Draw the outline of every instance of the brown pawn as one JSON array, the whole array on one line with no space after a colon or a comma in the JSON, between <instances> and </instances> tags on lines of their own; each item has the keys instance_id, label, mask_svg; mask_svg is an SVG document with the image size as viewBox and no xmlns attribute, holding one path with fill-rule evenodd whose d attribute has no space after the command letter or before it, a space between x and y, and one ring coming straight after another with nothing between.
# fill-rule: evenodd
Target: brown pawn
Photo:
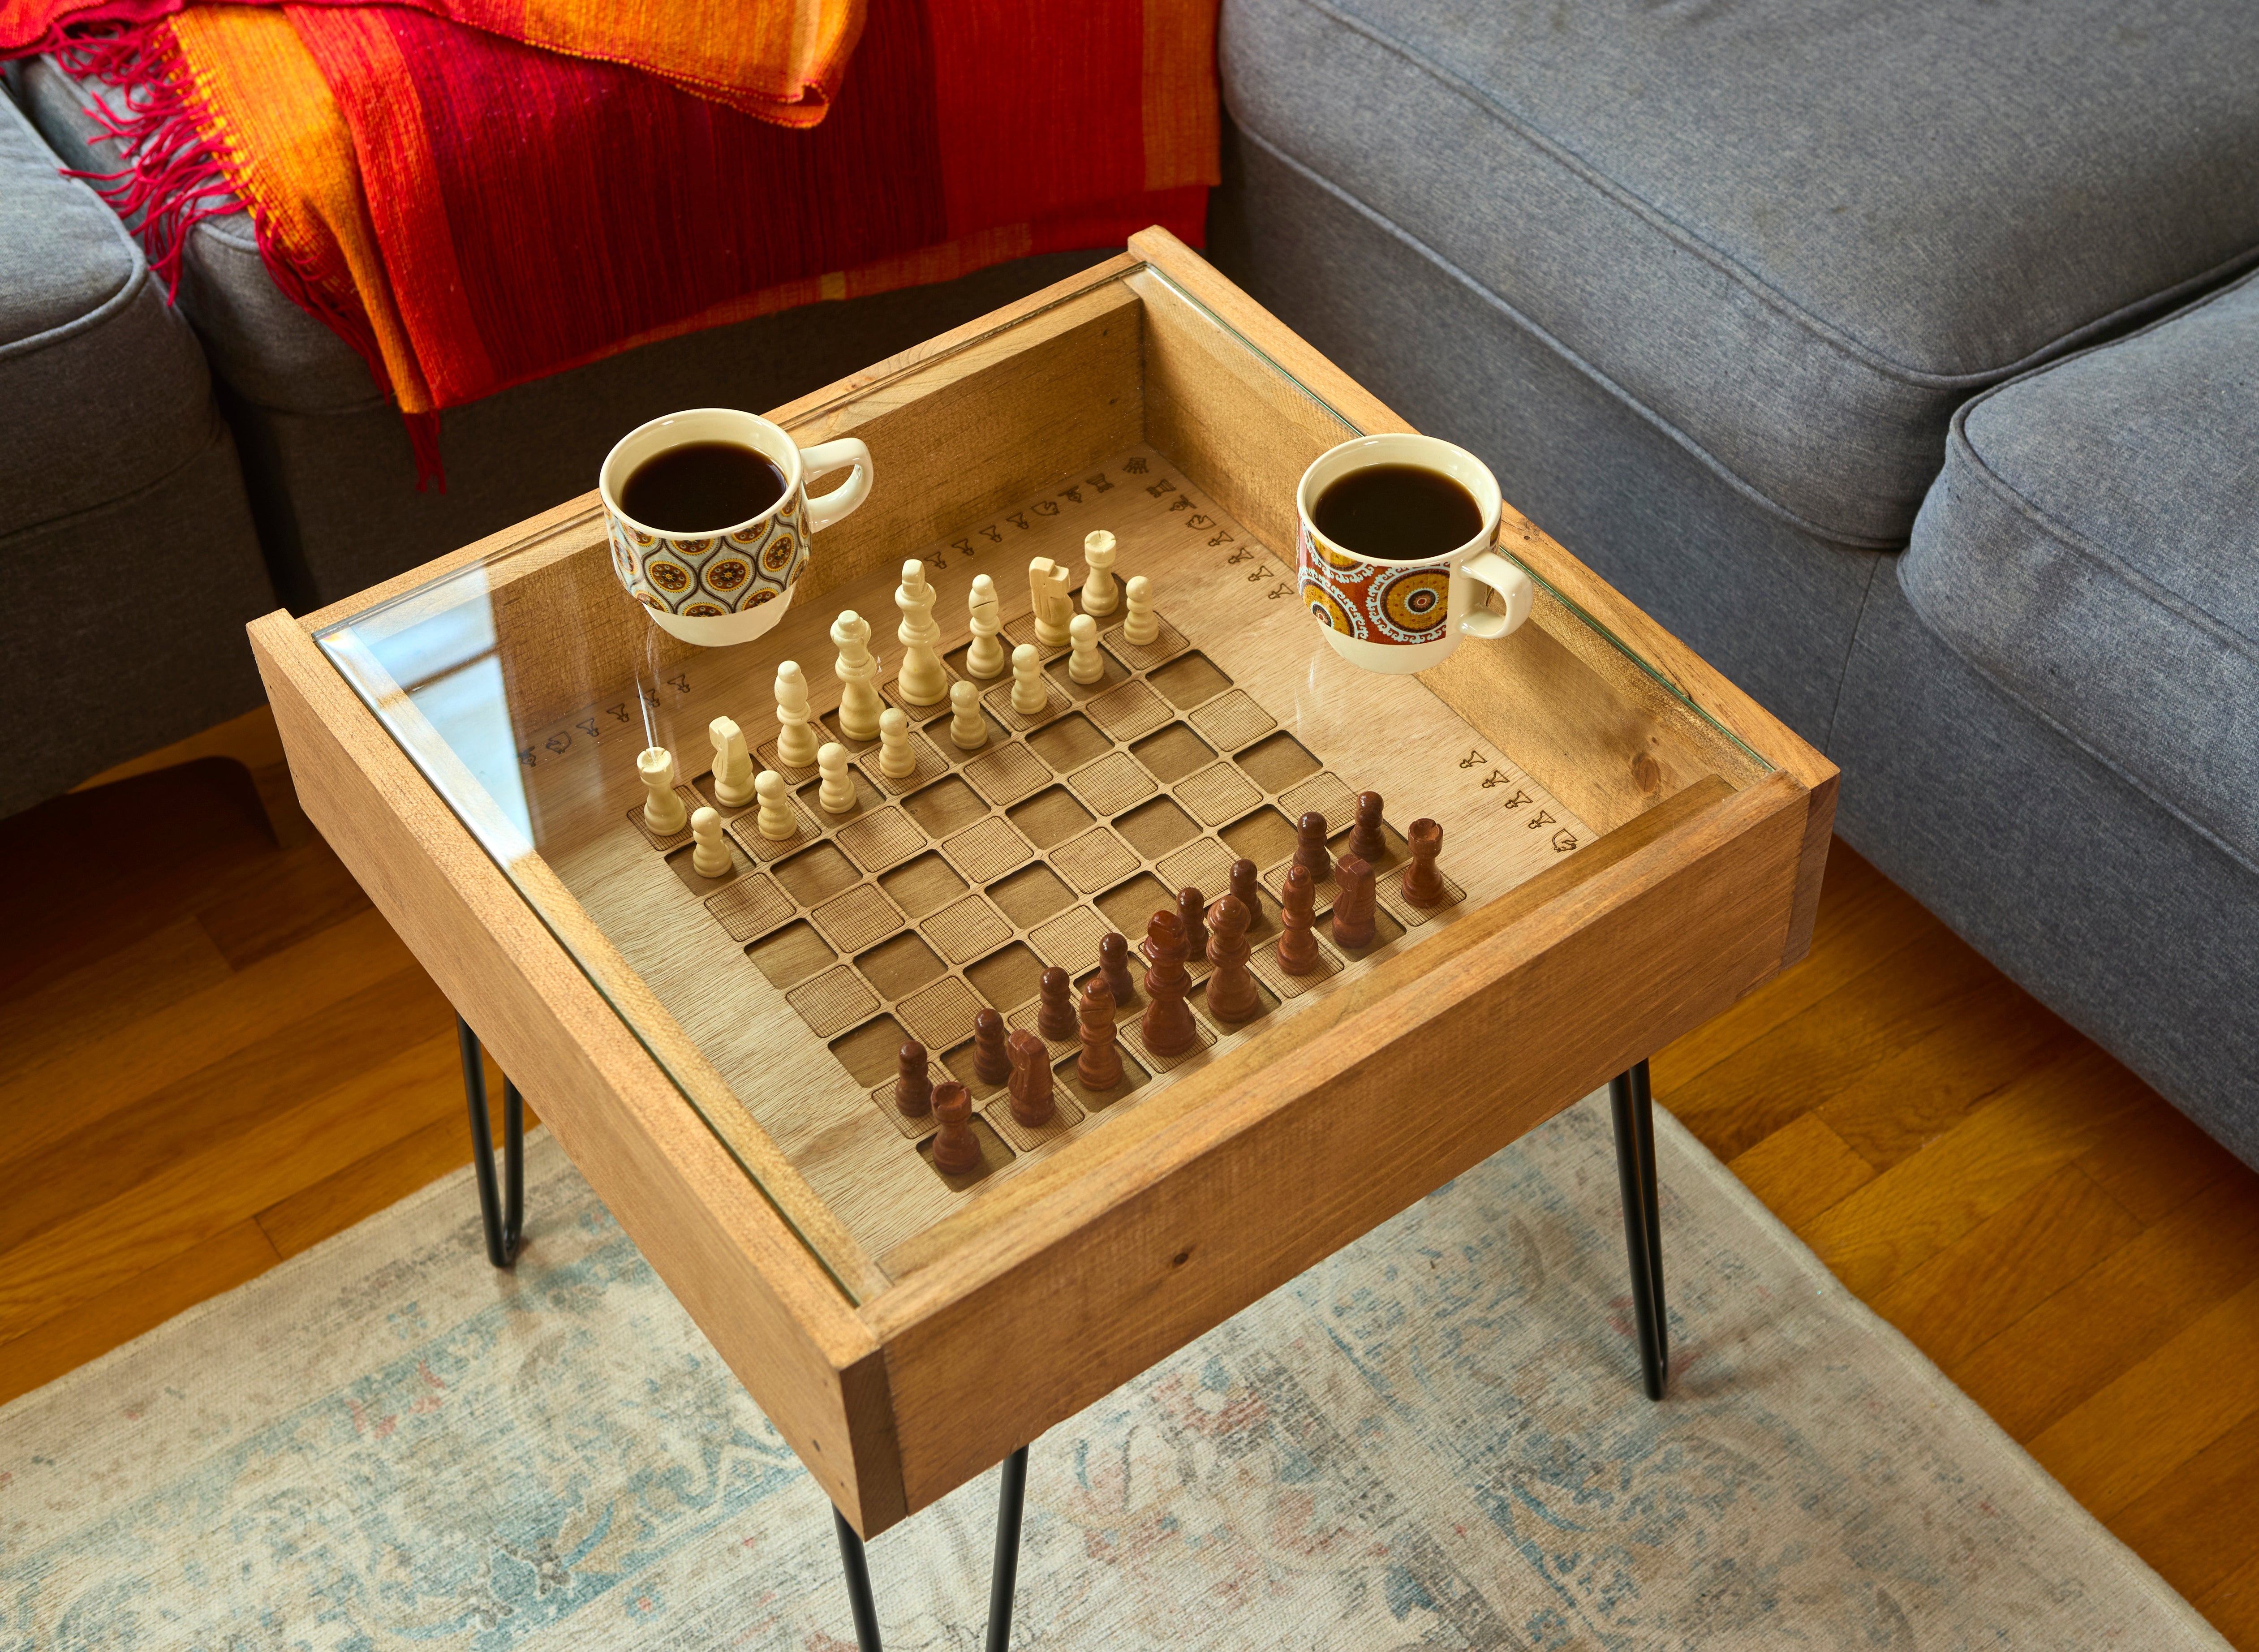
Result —
<instances>
[{"instance_id":1,"label":"brown pawn","mask_svg":"<svg viewBox=\"0 0 2259 1652\"><path fill-rule=\"evenodd\" d=\"M1207 956L1215 969L1206 990L1207 1007L1213 1018L1230 1025L1247 1021L1263 1011L1261 995L1249 966L1251 948L1246 937L1249 918L1247 908L1234 895L1228 894L1218 901L1212 915Z\"/></svg>"},{"instance_id":2,"label":"brown pawn","mask_svg":"<svg viewBox=\"0 0 2259 1652\"><path fill-rule=\"evenodd\" d=\"M1324 815L1310 810L1301 816L1297 827L1297 842L1293 858L1295 865L1302 866L1308 871L1314 885L1324 879L1331 871L1332 862L1327 844L1328 830Z\"/></svg>"},{"instance_id":3,"label":"brown pawn","mask_svg":"<svg viewBox=\"0 0 2259 1652\"><path fill-rule=\"evenodd\" d=\"M1103 972L1091 978L1084 986L1080 1000L1079 1035L1082 1047L1077 1064L1077 1078L1087 1090L1101 1093L1120 1085L1123 1073L1116 1042L1116 1002Z\"/></svg>"},{"instance_id":4,"label":"brown pawn","mask_svg":"<svg viewBox=\"0 0 2259 1652\"><path fill-rule=\"evenodd\" d=\"M1185 931L1187 958L1204 957L1208 947L1206 916L1207 904L1202 891L1187 885L1178 893L1178 915Z\"/></svg>"},{"instance_id":5,"label":"brown pawn","mask_svg":"<svg viewBox=\"0 0 2259 1652\"><path fill-rule=\"evenodd\" d=\"M1376 904L1375 875L1370 863L1353 854L1343 854L1333 871L1338 888L1331 915L1331 932L1336 943L1349 951L1361 951L1373 944L1376 935Z\"/></svg>"},{"instance_id":6,"label":"brown pawn","mask_svg":"<svg viewBox=\"0 0 2259 1652\"><path fill-rule=\"evenodd\" d=\"M1024 1030L1015 1030L1007 1044L1013 1069L1009 1085L1010 1107L1014 1118L1023 1126L1033 1129L1050 1122L1054 1115L1053 1079L1048 1048L1041 1038Z\"/></svg>"},{"instance_id":7,"label":"brown pawn","mask_svg":"<svg viewBox=\"0 0 2259 1652\"><path fill-rule=\"evenodd\" d=\"M1054 1042L1072 1040L1075 1036L1077 1022L1071 996L1072 984L1066 971L1056 965L1044 969L1039 979L1040 1000L1037 1017L1037 1030L1044 1039Z\"/></svg>"},{"instance_id":8,"label":"brown pawn","mask_svg":"<svg viewBox=\"0 0 2259 1652\"><path fill-rule=\"evenodd\" d=\"M1281 930L1276 949L1280 966L1288 973L1297 977L1315 972L1322 962L1314 933L1315 888L1308 870L1298 865L1290 867L1285 878Z\"/></svg>"},{"instance_id":9,"label":"brown pawn","mask_svg":"<svg viewBox=\"0 0 2259 1652\"><path fill-rule=\"evenodd\" d=\"M980 1168L982 1157L980 1143L971 1128L971 1100L966 1086L951 1081L936 1086L932 1096L932 1114L941 1128L932 1142L931 1153L934 1167L948 1174L965 1175Z\"/></svg>"},{"instance_id":10,"label":"brown pawn","mask_svg":"<svg viewBox=\"0 0 2259 1652\"><path fill-rule=\"evenodd\" d=\"M1126 1001L1134 995L1135 986L1129 963L1129 946L1126 937L1118 932L1110 932L1101 937L1098 949L1101 970L1117 1006Z\"/></svg>"},{"instance_id":11,"label":"brown pawn","mask_svg":"<svg viewBox=\"0 0 2259 1652\"><path fill-rule=\"evenodd\" d=\"M1185 998L1190 984L1185 963L1187 955L1184 927L1177 913L1164 908L1152 915L1144 949L1151 965L1144 979L1144 989L1148 1001L1141 1022L1142 1036L1148 1050L1157 1057L1173 1057L1191 1050L1199 1042L1196 1024Z\"/></svg>"},{"instance_id":12,"label":"brown pawn","mask_svg":"<svg viewBox=\"0 0 2259 1652\"><path fill-rule=\"evenodd\" d=\"M1449 896L1436 863L1441 849L1443 832L1439 822L1424 817L1412 822L1406 835L1410 858L1400 877L1400 892L1407 903L1422 911L1442 905Z\"/></svg>"},{"instance_id":13,"label":"brown pawn","mask_svg":"<svg viewBox=\"0 0 2259 1652\"><path fill-rule=\"evenodd\" d=\"M1006 1027L1001 1015L994 1008L985 1008L978 1012L973 1020L975 1077L985 1085L1004 1084L1010 1076L1011 1067L1006 1047Z\"/></svg>"},{"instance_id":14,"label":"brown pawn","mask_svg":"<svg viewBox=\"0 0 2259 1652\"><path fill-rule=\"evenodd\" d=\"M1258 872L1255 861L1241 858L1232 863L1229 873L1229 893L1239 900L1248 911L1251 927L1263 910L1260 900Z\"/></svg>"},{"instance_id":15,"label":"brown pawn","mask_svg":"<svg viewBox=\"0 0 2259 1652\"><path fill-rule=\"evenodd\" d=\"M907 1040L899 1047L898 1068L894 1093L895 1104L904 1117L919 1118L930 1113L933 1089L928 1065L928 1053L923 1044L915 1040Z\"/></svg>"},{"instance_id":16,"label":"brown pawn","mask_svg":"<svg viewBox=\"0 0 2259 1652\"><path fill-rule=\"evenodd\" d=\"M1374 865L1386 858L1387 849L1382 828L1383 798L1378 792L1365 791L1357 794L1355 821L1346 844L1347 851Z\"/></svg>"}]
</instances>

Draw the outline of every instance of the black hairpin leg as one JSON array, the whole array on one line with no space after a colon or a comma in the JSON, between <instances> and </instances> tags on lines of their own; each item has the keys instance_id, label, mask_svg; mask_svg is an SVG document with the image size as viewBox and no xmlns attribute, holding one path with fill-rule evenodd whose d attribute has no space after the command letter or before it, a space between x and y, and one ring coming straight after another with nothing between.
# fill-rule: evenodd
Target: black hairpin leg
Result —
<instances>
[{"instance_id":1,"label":"black hairpin leg","mask_svg":"<svg viewBox=\"0 0 2259 1652\"><path fill-rule=\"evenodd\" d=\"M988 1619L984 1644L985 1652L1008 1652L1021 1535L1029 1449L1023 1446L1002 1463ZM883 1652L863 1541L835 1507L835 1525L859 1652Z\"/></svg>"},{"instance_id":2,"label":"black hairpin leg","mask_svg":"<svg viewBox=\"0 0 2259 1652\"><path fill-rule=\"evenodd\" d=\"M1648 1063L1643 1060L1610 1081L1610 1095L1633 1290L1632 1293L1645 1391L1650 1399L1660 1400L1668 1380L1668 1337L1659 1226L1651 1093Z\"/></svg>"},{"instance_id":3,"label":"black hairpin leg","mask_svg":"<svg viewBox=\"0 0 2259 1652\"><path fill-rule=\"evenodd\" d=\"M503 1105L503 1150L502 1187L498 1191L483 1061L479 1039L467 1022L458 1015L459 1036L477 1186L489 1261L498 1269L513 1267L522 1233L524 1180L523 1169L524 1100L515 1084L505 1077Z\"/></svg>"}]
</instances>

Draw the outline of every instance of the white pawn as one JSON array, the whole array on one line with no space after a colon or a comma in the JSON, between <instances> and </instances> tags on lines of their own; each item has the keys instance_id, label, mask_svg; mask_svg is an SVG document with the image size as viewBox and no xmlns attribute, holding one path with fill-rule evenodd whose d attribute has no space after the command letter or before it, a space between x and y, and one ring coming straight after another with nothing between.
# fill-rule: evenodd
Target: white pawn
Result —
<instances>
[{"instance_id":1,"label":"white pawn","mask_svg":"<svg viewBox=\"0 0 2259 1652\"><path fill-rule=\"evenodd\" d=\"M1015 648L1012 657L1014 680L1011 691L1010 702L1014 710L1024 716L1035 716L1048 708L1048 696L1042 678L1040 655L1036 645L1023 644Z\"/></svg>"},{"instance_id":2,"label":"white pawn","mask_svg":"<svg viewBox=\"0 0 2259 1652\"><path fill-rule=\"evenodd\" d=\"M991 578L986 573L974 577L968 602L972 641L965 659L965 669L973 676L985 680L997 676L1005 669L1006 659L997 638L1001 629L997 595Z\"/></svg>"},{"instance_id":3,"label":"white pawn","mask_svg":"<svg viewBox=\"0 0 2259 1652\"><path fill-rule=\"evenodd\" d=\"M889 708L881 714L880 728L880 767L886 778L894 780L906 780L916 773L917 758L909 737L908 718L900 709Z\"/></svg>"},{"instance_id":4,"label":"white pawn","mask_svg":"<svg viewBox=\"0 0 2259 1652\"><path fill-rule=\"evenodd\" d=\"M846 750L837 743L825 743L817 752L817 762L822 779L818 794L819 806L828 814L841 815L851 811L856 805L856 790L849 771Z\"/></svg>"},{"instance_id":5,"label":"white pawn","mask_svg":"<svg viewBox=\"0 0 2259 1652\"><path fill-rule=\"evenodd\" d=\"M961 750L976 750L986 744L988 737L986 722L980 710L977 689L971 683L960 680L952 686L951 692L952 712L950 731L952 743Z\"/></svg>"},{"instance_id":6,"label":"white pawn","mask_svg":"<svg viewBox=\"0 0 2259 1652\"><path fill-rule=\"evenodd\" d=\"M1068 624L1072 610L1072 599L1068 588L1072 571L1044 558L1036 558L1029 564L1032 615L1037 644L1045 650L1064 647L1068 642Z\"/></svg>"},{"instance_id":7,"label":"white pawn","mask_svg":"<svg viewBox=\"0 0 2259 1652\"><path fill-rule=\"evenodd\" d=\"M1158 641L1158 623L1153 609L1149 581L1145 575L1131 577L1126 587L1127 617L1123 628L1124 641L1135 645L1149 645Z\"/></svg>"},{"instance_id":8,"label":"white pawn","mask_svg":"<svg viewBox=\"0 0 2259 1652\"><path fill-rule=\"evenodd\" d=\"M762 837L773 842L788 840L796 835L798 827L788 801L787 785L782 776L773 770L762 770L756 778L755 789L759 802L756 821L757 829Z\"/></svg>"},{"instance_id":9,"label":"white pawn","mask_svg":"<svg viewBox=\"0 0 2259 1652\"><path fill-rule=\"evenodd\" d=\"M800 768L814 764L818 742L810 718L809 689L802 669L796 661L787 660L780 663L773 687L779 731L776 743L778 760L786 766Z\"/></svg>"},{"instance_id":10,"label":"white pawn","mask_svg":"<svg viewBox=\"0 0 2259 1652\"><path fill-rule=\"evenodd\" d=\"M1077 684L1087 686L1099 683L1105 674L1098 644L1097 622L1087 614L1075 616L1070 624L1071 655L1068 666L1069 677Z\"/></svg>"},{"instance_id":11,"label":"white pawn","mask_svg":"<svg viewBox=\"0 0 2259 1652\"><path fill-rule=\"evenodd\" d=\"M1116 541L1112 532L1099 529L1087 534L1084 543L1085 562L1089 573L1080 596L1083 611L1091 616L1102 616L1113 615L1119 604L1119 589L1111 571L1116 560Z\"/></svg>"},{"instance_id":12,"label":"white pawn","mask_svg":"<svg viewBox=\"0 0 2259 1652\"><path fill-rule=\"evenodd\" d=\"M875 685L880 665L868 644L872 628L852 609L841 612L830 634L838 651L834 670L843 690L837 713L841 730L850 740L865 741L875 738L882 705Z\"/></svg>"},{"instance_id":13,"label":"white pawn","mask_svg":"<svg viewBox=\"0 0 2259 1652\"><path fill-rule=\"evenodd\" d=\"M713 808L702 808L690 814L690 825L695 844L692 856L693 868L701 877L717 878L727 874L731 869L730 856L723 836L721 816Z\"/></svg>"},{"instance_id":14,"label":"white pawn","mask_svg":"<svg viewBox=\"0 0 2259 1652\"><path fill-rule=\"evenodd\" d=\"M686 808L679 794L673 789L676 774L674 756L665 747L654 746L645 750L636 760L639 773L647 793L643 818L651 830L663 837L681 831L686 822Z\"/></svg>"},{"instance_id":15,"label":"white pawn","mask_svg":"<svg viewBox=\"0 0 2259 1652\"><path fill-rule=\"evenodd\" d=\"M715 798L721 806L739 810L752 801L752 767L743 733L738 723L725 716L713 719L709 728L715 754L713 774Z\"/></svg>"},{"instance_id":16,"label":"white pawn","mask_svg":"<svg viewBox=\"0 0 2259 1652\"><path fill-rule=\"evenodd\" d=\"M896 684L901 696L911 705L937 705L945 697L947 680L937 650L939 633L931 612L937 595L925 577L922 561L914 559L904 562L901 580L894 599L901 616L897 637L905 650Z\"/></svg>"}]
</instances>

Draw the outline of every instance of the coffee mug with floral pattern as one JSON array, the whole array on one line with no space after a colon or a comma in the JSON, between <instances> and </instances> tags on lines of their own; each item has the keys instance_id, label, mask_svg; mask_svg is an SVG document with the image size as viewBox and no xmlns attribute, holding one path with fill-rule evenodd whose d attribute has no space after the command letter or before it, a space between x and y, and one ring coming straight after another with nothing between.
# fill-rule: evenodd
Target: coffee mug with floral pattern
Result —
<instances>
[{"instance_id":1,"label":"coffee mug with floral pattern","mask_svg":"<svg viewBox=\"0 0 2259 1652\"><path fill-rule=\"evenodd\" d=\"M1363 669L1388 673L1412 673L1441 663L1464 637L1505 637L1529 617L1536 590L1528 574L1491 546L1500 520L1501 494L1493 473L1471 452L1436 438L1408 433L1358 438L1322 453L1305 472L1298 488L1298 584L1301 595L1338 654ZM1352 472L1380 465L1415 466L1449 476L1471 494L1481 513L1481 528L1467 542L1443 554L1420 561L1394 561L1363 556L1330 540L1314 525L1313 507L1327 488ZM1488 587L1503 599L1503 612L1479 602L1478 587Z\"/></svg>"},{"instance_id":2,"label":"coffee mug with floral pattern","mask_svg":"<svg viewBox=\"0 0 2259 1652\"><path fill-rule=\"evenodd\" d=\"M859 438L845 438L801 449L782 428L754 415L730 409L700 409L673 414L639 426L616 443L600 468L599 490L607 514L613 569L628 593L645 605L654 623L679 638L709 647L752 641L773 627L785 612L809 558L809 535L852 514L869 495L873 471L869 450ZM661 452L688 443L732 442L756 449L778 467L786 479L781 496L767 509L741 523L703 534L666 533L631 518L619 505L620 493L634 470ZM805 477L852 466L849 478L827 494L809 497Z\"/></svg>"}]
</instances>

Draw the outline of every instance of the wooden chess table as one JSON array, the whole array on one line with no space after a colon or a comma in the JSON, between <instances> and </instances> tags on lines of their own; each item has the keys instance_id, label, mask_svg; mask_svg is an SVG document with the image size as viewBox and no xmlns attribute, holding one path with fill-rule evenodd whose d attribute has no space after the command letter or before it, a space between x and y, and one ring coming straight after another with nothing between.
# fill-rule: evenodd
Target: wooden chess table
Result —
<instances>
[{"instance_id":1,"label":"wooden chess table","mask_svg":"<svg viewBox=\"0 0 2259 1652\"><path fill-rule=\"evenodd\" d=\"M784 620L758 642L709 652L672 641L618 587L594 493L315 616L263 618L251 631L306 809L858 1532L871 1535L917 1511L1409 1204L1616 1074L1643 1108L1643 1058L1804 955L1830 836L1835 769L1508 506L1499 541L1539 587L1530 622L1417 678L1362 674L1325 645L1293 581L1295 481L1315 454L1356 433L1407 427L1181 246L1157 230L1118 259L772 414L805 445L855 434L875 457L871 502L823 535ZM1007 676L981 684L989 740L968 753L948 738L948 705L913 710L916 773L896 781L852 740L852 809L825 813L812 769L792 769L795 836L773 842L729 809L730 871L701 877L688 840L646 827L635 756L654 743L674 751L688 804L713 801L708 721L726 712L776 767L772 679L782 659L802 664L828 739L837 737L830 623L847 607L869 617L887 679L900 660L892 593L905 558L925 562L950 672L962 676L970 580L992 575L1010 644L1032 640L1027 563L1047 555L1080 573L1086 533L1117 536L1116 578L1148 577L1162 626L1143 647L1103 620L1101 681L1083 686L1051 654L1042 714L1014 711ZM1194 958L1196 1048L1164 1057L1139 1042L1136 1001L1121 1007L1124 1086L1091 1094L1059 1043L1057 1116L1030 1130L970 1068L971 1017L987 1006L1026 1026L1044 966L1088 976L1108 929L1131 937L1187 884L1215 897L1237 857L1264 869L1253 937L1264 1013L1235 1026L1206 1014ZM1279 875L1306 809L1345 833L1355 792L1385 798L1377 943L1354 954L1328 941L1321 972L1298 979L1275 967ZM932 1124L892 1105L896 1050L908 1035L973 1091L980 1167L945 1176L930 1161ZM1423 912L1395 892L1407 824L1440 822L1449 903Z\"/></svg>"}]
</instances>

